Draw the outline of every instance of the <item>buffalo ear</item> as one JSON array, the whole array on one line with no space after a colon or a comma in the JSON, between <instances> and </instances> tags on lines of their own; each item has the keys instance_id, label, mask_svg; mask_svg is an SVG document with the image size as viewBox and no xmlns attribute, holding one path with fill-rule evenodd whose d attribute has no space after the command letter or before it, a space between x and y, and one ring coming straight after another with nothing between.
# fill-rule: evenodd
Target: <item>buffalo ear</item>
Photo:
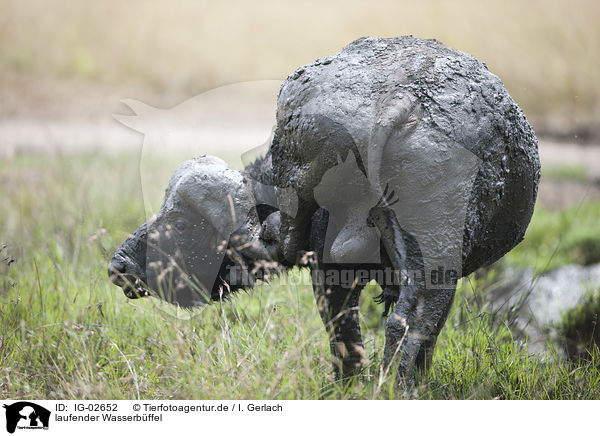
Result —
<instances>
[{"instance_id":1,"label":"buffalo ear","mask_svg":"<svg viewBox=\"0 0 600 436\"><path fill-rule=\"evenodd\" d=\"M199 160L192 171L182 177L177 184L176 189L177 194L196 212L208 219L223 239L227 240L232 233L245 223L249 213L255 206L254 197L242 174L215 160Z\"/></svg>"}]
</instances>

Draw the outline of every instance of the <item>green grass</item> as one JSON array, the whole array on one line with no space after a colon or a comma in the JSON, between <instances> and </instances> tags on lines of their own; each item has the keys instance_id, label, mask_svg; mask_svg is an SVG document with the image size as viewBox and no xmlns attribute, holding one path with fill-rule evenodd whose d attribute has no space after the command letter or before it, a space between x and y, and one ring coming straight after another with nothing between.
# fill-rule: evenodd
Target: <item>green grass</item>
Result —
<instances>
[{"instance_id":1,"label":"green grass","mask_svg":"<svg viewBox=\"0 0 600 436\"><path fill-rule=\"evenodd\" d=\"M566 165L545 167L543 170L544 176L551 179L563 181L566 180L571 180L579 182L586 182L588 177L586 169L583 165L576 164L572 165Z\"/></svg>"},{"instance_id":2,"label":"green grass","mask_svg":"<svg viewBox=\"0 0 600 436\"><path fill-rule=\"evenodd\" d=\"M538 204L534 212L531 223L522 242L506 256L507 263L520 267L534 267L539 274L552 270L559 266L570 263L578 263L586 265L600 262L600 227L597 220L600 215L600 202L591 202L581 204L568 209L552 212L545 210Z\"/></svg>"},{"instance_id":3,"label":"green grass","mask_svg":"<svg viewBox=\"0 0 600 436\"><path fill-rule=\"evenodd\" d=\"M383 333L379 306L374 305L375 286L365 290L361 304L361 319L370 366L348 386L333 381L327 337L317 312L310 285L285 285L279 280L236 295L228 301L191 311L177 311L174 307L155 299L127 300L119 289L108 283L105 268L115 248L145 219L135 155L57 155L53 156L20 156L0 163L0 241L7 245L0 252L0 396L7 398L142 398L181 399L185 398L344 399L422 398L427 399L600 398L600 357L594 354L578 365L554 359L541 360L528 354L522 342L512 337L505 320L496 319L482 310L476 280L462 280L451 315L439 339L432 369L408 393L394 389L394 377L381 377ZM530 233L538 245L545 241L536 232L537 226L554 229L552 216L537 213ZM535 258L537 246L528 240L520 250L521 259ZM163 191L158 189L152 195L159 199ZM288 274L307 274L296 268ZM161 159L164 168L172 164Z\"/></svg>"},{"instance_id":4,"label":"green grass","mask_svg":"<svg viewBox=\"0 0 600 436\"><path fill-rule=\"evenodd\" d=\"M569 310L564 313L558 327L559 336L564 344L567 355L573 360L581 359L586 360L598 352L598 348L600 345L600 326L598 326L598 319L600 312L600 288L598 289L590 289L583 299L581 304L577 307Z\"/></svg>"}]
</instances>

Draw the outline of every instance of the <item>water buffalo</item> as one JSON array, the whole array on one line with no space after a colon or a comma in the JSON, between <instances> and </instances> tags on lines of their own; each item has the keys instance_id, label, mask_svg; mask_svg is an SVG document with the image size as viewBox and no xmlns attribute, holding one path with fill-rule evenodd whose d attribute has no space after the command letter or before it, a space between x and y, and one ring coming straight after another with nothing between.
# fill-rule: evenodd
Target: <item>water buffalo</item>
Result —
<instances>
[{"instance_id":1,"label":"water buffalo","mask_svg":"<svg viewBox=\"0 0 600 436\"><path fill-rule=\"evenodd\" d=\"M129 296L158 290L163 298L187 306L221 297L224 288L235 291L227 272L236 264L257 270L261 260L288 266L301 263L310 265L319 309L330 336L331 349L340 375L350 375L360 368L364 355L357 309L361 289L372 278L384 289L378 300L385 303L385 314L394 306L386 322L385 368L395 362L401 377L410 377L430 362L435 342L450 310L458 278L498 259L522 240L533 211L540 172L536 138L526 118L495 75L475 58L432 40L404 37L387 39L363 38L353 42L336 54L297 69L283 84L277 102L277 124L267 157L238 174L223 163L206 157L186 163L173 174L161 211L128 239L114 256L108 269L113 282L123 287Z\"/></svg>"}]
</instances>

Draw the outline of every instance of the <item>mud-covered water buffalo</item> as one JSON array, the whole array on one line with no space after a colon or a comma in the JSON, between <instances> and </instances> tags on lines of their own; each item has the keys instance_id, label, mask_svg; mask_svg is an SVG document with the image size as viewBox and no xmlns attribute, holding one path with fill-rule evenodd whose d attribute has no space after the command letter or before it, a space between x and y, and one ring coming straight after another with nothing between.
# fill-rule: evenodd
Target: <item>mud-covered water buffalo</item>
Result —
<instances>
[{"instance_id":1,"label":"mud-covered water buffalo","mask_svg":"<svg viewBox=\"0 0 600 436\"><path fill-rule=\"evenodd\" d=\"M430 363L435 342L449 312L458 278L498 259L521 241L533 211L540 172L536 138L526 118L495 75L476 59L433 40L404 37L390 39L362 38L348 45L338 53L306 65L287 78L278 96L276 129L267 157L239 173L204 158L183 165L172 177L162 210L119 249L108 268L113 281L132 295L162 288L162 298L188 306L209 300L195 296L200 288L213 299L237 287L229 282L232 264L259 271L261 261L275 261L287 266L304 262L311 267L314 288L321 316L329 332L338 370L345 376L354 373L365 359L358 317L358 301L363 285L375 279L384 289L378 300L385 303L385 313L394 306L386 322L385 368L396 362L401 378Z\"/></svg>"}]
</instances>

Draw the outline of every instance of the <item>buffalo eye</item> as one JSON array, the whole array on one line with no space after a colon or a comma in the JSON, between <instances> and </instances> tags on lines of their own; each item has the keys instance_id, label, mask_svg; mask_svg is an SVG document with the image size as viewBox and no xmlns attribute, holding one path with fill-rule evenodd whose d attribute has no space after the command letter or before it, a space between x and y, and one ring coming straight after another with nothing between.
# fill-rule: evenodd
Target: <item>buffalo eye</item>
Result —
<instances>
[{"instance_id":1,"label":"buffalo eye","mask_svg":"<svg viewBox=\"0 0 600 436\"><path fill-rule=\"evenodd\" d=\"M179 232L182 232L186 230L188 226L187 227L187 222L183 219L180 218L180 219L175 220L174 224L174 228Z\"/></svg>"}]
</instances>

